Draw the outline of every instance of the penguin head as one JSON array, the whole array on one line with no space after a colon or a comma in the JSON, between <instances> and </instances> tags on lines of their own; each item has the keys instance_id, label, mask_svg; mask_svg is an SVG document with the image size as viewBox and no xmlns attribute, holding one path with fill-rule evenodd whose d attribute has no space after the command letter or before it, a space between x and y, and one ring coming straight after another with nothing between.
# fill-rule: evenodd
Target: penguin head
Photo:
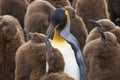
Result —
<instances>
[{"instance_id":1,"label":"penguin head","mask_svg":"<svg viewBox=\"0 0 120 80\"><path fill-rule=\"evenodd\" d=\"M108 19L103 19L96 21L103 26L102 29L106 31L107 31L111 30L115 28L115 24L111 21Z\"/></svg>"},{"instance_id":2,"label":"penguin head","mask_svg":"<svg viewBox=\"0 0 120 80\"><path fill-rule=\"evenodd\" d=\"M8 41L13 39L17 33L17 29L19 25L18 21L14 18L12 16L6 15L4 16L0 16L0 32L4 39L4 40L8 40Z\"/></svg>"},{"instance_id":3,"label":"penguin head","mask_svg":"<svg viewBox=\"0 0 120 80\"><path fill-rule=\"evenodd\" d=\"M101 19L97 21L95 20L89 20L89 22L90 22L96 26L98 28L100 28L105 31L109 31L115 28L115 24L111 21L108 19Z\"/></svg>"},{"instance_id":4,"label":"penguin head","mask_svg":"<svg viewBox=\"0 0 120 80\"><path fill-rule=\"evenodd\" d=\"M117 43L117 38L113 33L109 32L104 32L101 30L99 30L100 35L101 37L101 41L105 43L105 45L110 46L108 47L116 46L118 42Z\"/></svg>"},{"instance_id":5,"label":"penguin head","mask_svg":"<svg viewBox=\"0 0 120 80\"><path fill-rule=\"evenodd\" d=\"M57 41L56 40L60 42L64 42L65 40L63 36L61 34L71 33L70 32L70 17L68 11L62 8L56 8L56 10L52 13L50 23L50 27L48 28L46 40L47 47L51 48L50 47L50 44L49 39L52 33L54 33L54 38L55 38L57 39L53 41ZM49 48L48 51L50 51Z\"/></svg>"},{"instance_id":6,"label":"penguin head","mask_svg":"<svg viewBox=\"0 0 120 80\"><path fill-rule=\"evenodd\" d=\"M67 28L68 21L70 21L70 17L68 11L62 8L58 8L52 13L50 22L50 26L47 33L47 39L49 39L51 34L56 30L60 32L62 32L62 30L64 30L66 26ZM68 26L68 28L69 28L69 27Z\"/></svg>"},{"instance_id":7,"label":"penguin head","mask_svg":"<svg viewBox=\"0 0 120 80\"><path fill-rule=\"evenodd\" d=\"M56 28L59 30L65 29L64 28L67 22L67 18L68 14L67 16L68 12L62 8L57 8L53 13L51 16L51 26L49 26L53 28L53 30Z\"/></svg>"}]
</instances>

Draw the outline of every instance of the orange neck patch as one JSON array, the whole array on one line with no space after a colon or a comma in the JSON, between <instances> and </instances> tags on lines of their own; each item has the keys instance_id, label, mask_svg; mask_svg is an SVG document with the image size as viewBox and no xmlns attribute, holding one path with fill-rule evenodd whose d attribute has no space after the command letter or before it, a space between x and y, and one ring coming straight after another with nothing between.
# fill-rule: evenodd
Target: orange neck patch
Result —
<instances>
[{"instance_id":1,"label":"orange neck patch","mask_svg":"<svg viewBox=\"0 0 120 80\"><path fill-rule=\"evenodd\" d=\"M54 35L52 42L52 43L56 43L55 44L57 43L58 44L66 43L66 42L60 35L60 31L56 29Z\"/></svg>"}]
</instances>

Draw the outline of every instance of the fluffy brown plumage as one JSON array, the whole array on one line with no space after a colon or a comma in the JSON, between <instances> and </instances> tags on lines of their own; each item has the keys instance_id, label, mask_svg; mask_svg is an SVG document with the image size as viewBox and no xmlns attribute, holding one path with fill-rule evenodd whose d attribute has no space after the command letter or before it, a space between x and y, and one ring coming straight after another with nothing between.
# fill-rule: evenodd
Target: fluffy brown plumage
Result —
<instances>
[{"instance_id":1,"label":"fluffy brown plumage","mask_svg":"<svg viewBox=\"0 0 120 80\"><path fill-rule=\"evenodd\" d=\"M1 9L0 14L3 15L11 15L17 18L19 21L23 29L24 25L24 16L26 12L28 4L27 0L0 0L0 11Z\"/></svg>"},{"instance_id":2,"label":"fluffy brown plumage","mask_svg":"<svg viewBox=\"0 0 120 80\"><path fill-rule=\"evenodd\" d=\"M44 0L42 1L47 1L57 8L63 7L66 6L70 6L71 5L69 1L70 0ZM30 0L30 3L34 1L36 0Z\"/></svg>"},{"instance_id":3,"label":"fluffy brown plumage","mask_svg":"<svg viewBox=\"0 0 120 80\"><path fill-rule=\"evenodd\" d=\"M59 73L51 73L43 77L41 80L75 80L71 77L70 77L66 74L62 72L57 72Z\"/></svg>"},{"instance_id":4,"label":"fluffy brown plumage","mask_svg":"<svg viewBox=\"0 0 120 80\"><path fill-rule=\"evenodd\" d=\"M47 1L57 8L68 6L70 6L70 4L69 0L44 0Z\"/></svg>"},{"instance_id":5,"label":"fluffy brown plumage","mask_svg":"<svg viewBox=\"0 0 120 80\"><path fill-rule=\"evenodd\" d=\"M106 32L104 33L106 38L104 41L102 38L103 37L97 38L91 41L87 44L86 45L84 48L84 51L83 51L85 58L88 69L88 74L87 76L88 80L119 80L120 78L120 74L119 69L120 65L119 61L120 63L120 46L117 40L117 38L113 33L109 32Z\"/></svg>"},{"instance_id":6,"label":"fluffy brown plumage","mask_svg":"<svg viewBox=\"0 0 120 80\"><path fill-rule=\"evenodd\" d=\"M70 29L72 34L76 37L80 44L81 49L83 49L83 48L85 44L86 39L88 34L86 27L81 17L77 16L74 9L72 7L68 6L66 6L65 9L68 10L68 11L70 15L71 25L71 29Z\"/></svg>"},{"instance_id":7,"label":"fluffy brown plumage","mask_svg":"<svg viewBox=\"0 0 120 80\"><path fill-rule=\"evenodd\" d=\"M98 1L94 0L79 0L76 8L76 12L81 18L82 16L84 23L85 21L86 27L89 33L94 27L95 26L91 24L87 21L90 19L99 20L100 19L109 18L109 14L107 10L107 5L105 1L106 0L96 0Z\"/></svg>"},{"instance_id":8,"label":"fluffy brown plumage","mask_svg":"<svg viewBox=\"0 0 120 80\"><path fill-rule=\"evenodd\" d=\"M34 33L32 34L33 36L37 41L38 42L31 41L31 40L26 43L19 48L16 54L16 63L15 80L38 80L45 75L46 71L46 53L47 51L45 43L45 35L38 33ZM52 72L51 71L55 72L59 71L58 72L63 70L64 68L64 63L63 58L59 51L56 49L52 48L51 53L52 53L55 55L51 58L49 58L49 55L47 56L49 61L47 62L49 62L49 66L48 73Z\"/></svg>"},{"instance_id":9,"label":"fluffy brown plumage","mask_svg":"<svg viewBox=\"0 0 120 80\"><path fill-rule=\"evenodd\" d=\"M24 36L22 32L21 31L21 27L18 21L18 20L11 16L6 15L4 16L0 16L0 80L14 80L15 74L14 76L15 68L15 54L17 50L19 47L20 46L24 43Z\"/></svg>"},{"instance_id":10,"label":"fluffy brown plumage","mask_svg":"<svg viewBox=\"0 0 120 80\"><path fill-rule=\"evenodd\" d=\"M104 31L109 31L115 34L119 43L120 43L120 27L116 26L113 22L108 19L103 19L96 21L101 25L103 26L99 27L99 29L103 30ZM99 37L100 37L98 33L98 28L95 28L90 32L90 33L87 38L86 40L86 44L87 43Z\"/></svg>"},{"instance_id":11,"label":"fluffy brown plumage","mask_svg":"<svg viewBox=\"0 0 120 80\"><path fill-rule=\"evenodd\" d=\"M108 19L101 19L96 22L100 23L102 25L100 29L104 31L110 31L114 29L115 29L116 25ZM88 36L86 40L86 44L87 43L99 37L100 37L98 31L98 27L96 27L92 30L91 31ZM96 26L95 24L94 26ZM90 24L91 24L91 23L90 22Z\"/></svg>"},{"instance_id":12,"label":"fluffy brown plumage","mask_svg":"<svg viewBox=\"0 0 120 80\"><path fill-rule=\"evenodd\" d=\"M50 18L51 13L55 10L55 7L54 7L49 3L46 1L36 0L38 1L35 1L29 5L29 6L26 13L25 18L25 22L24 20L25 24L25 28L30 32L34 32L43 33L45 34L48 27L49 26Z\"/></svg>"},{"instance_id":13,"label":"fluffy brown plumage","mask_svg":"<svg viewBox=\"0 0 120 80\"><path fill-rule=\"evenodd\" d=\"M120 27L119 26L115 26L117 27L109 32L111 32L115 34L117 38L119 44L120 42Z\"/></svg>"}]
</instances>

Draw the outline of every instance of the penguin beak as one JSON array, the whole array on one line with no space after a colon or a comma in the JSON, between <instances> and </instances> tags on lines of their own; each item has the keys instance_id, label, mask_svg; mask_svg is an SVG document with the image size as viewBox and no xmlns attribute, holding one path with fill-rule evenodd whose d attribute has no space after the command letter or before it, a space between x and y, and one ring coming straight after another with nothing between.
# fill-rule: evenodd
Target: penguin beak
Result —
<instances>
[{"instance_id":1,"label":"penguin beak","mask_svg":"<svg viewBox=\"0 0 120 80\"><path fill-rule=\"evenodd\" d=\"M99 30L99 32L103 41L106 41L106 37L103 31L101 30Z\"/></svg>"},{"instance_id":2,"label":"penguin beak","mask_svg":"<svg viewBox=\"0 0 120 80\"><path fill-rule=\"evenodd\" d=\"M95 20L87 20L94 25L96 25L97 28L98 26L98 28L103 26Z\"/></svg>"},{"instance_id":3,"label":"penguin beak","mask_svg":"<svg viewBox=\"0 0 120 80\"><path fill-rule=\"evenodd\" d=\"M96 26L98 29L98 31L101 36L102 40L106 41L106 37L103 30L101 29L102 25L95 20L88 20L89 22L95 25L96 25Z\"/></svg>"},{"instance_id":4,"label":"penguin beak","mask_svg":"<svg viewBox=\"0 0 120 80\"><path fill-rule=\"evenodd\" d=\"M55 28L54 30L54 25L50 24L50 28L49 26L47 33L47 37L46 40L48 40L53 32L54 32Z\"/></svg>"},{"instance_id":5,"label":"penguin beak","mask_svg":"<svg viewBox=\"0 0 120 80\"><path fill-rule=\"evenodd\" d=\"M50 24L50 27L48 28L46 40L45 42L49 53L50 51L50 49L51 45L49 39L52 34L58 26L59 25L55 26L55 24Z\"/></svg>"},{"instance_id":6,"label":"penguin beak","mask_svg":"<svg viewBox=\"0 0 120 80\"><path fill-rule=\"evenodd\" d=\"M28 36L26 37L30 38L30 40L34 41L32 42L37 42L37 39L32 36L28 30L24 29L21 30L24 32L25 36Z\"/></svg>"}]
</instances>

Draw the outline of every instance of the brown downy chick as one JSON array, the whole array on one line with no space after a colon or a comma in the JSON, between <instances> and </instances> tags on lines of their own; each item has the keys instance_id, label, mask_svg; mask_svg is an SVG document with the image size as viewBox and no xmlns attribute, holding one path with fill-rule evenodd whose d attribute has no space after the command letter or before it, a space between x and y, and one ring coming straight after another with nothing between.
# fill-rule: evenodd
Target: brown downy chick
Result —
<instances>
[{"instance_id":1,"label":"brown downy chick","mask_svg":"<svg viewBox=\"0 0 120 80\"><path fill-rule=\"evenodd\" d=\"M63 57L59 50L52 47L52 49L50 53L46 53L48 54L47 59L48 57L48 63L49 67L48 68L48 72L46 73L50 74L53 73L62 72L64 69L64 65L65 65Z\"/></svg>"},{"instance_id":2,"label":"brown downy chick","mask_svg":"<svg viewBox=\"0 0 120 80\"><path fill-rule=\"evenodd\" d=\"M76 37L80 44L81 50L82 50L85 44L86 39L88 34L86 27L81 17L77 16L74 9L72 7L66 6L65 9L68 10L68 11L70 15L71 25L71 29L70 29L72 34Z\"/></svg>"},{"instance_id":3,"label":"brown downy chick","mask_svg":"<svg viewBox=\"0 0 120 80\"><path fill-rule=\"evenodd\" d=\"M96 23L96 20L94 24L96 24L98 28L94 28L90 33L87 38L86 43L87 43L99 37L98 30L100 29L104 31L109 31L115 34L119 43L120 43L120 27L115 25L113 22L107 19L102 19L98 21ZM96 33L96 34L95 35L95 33Z\"/></svg>"},{"instance_id":4,"label":"brown downy chick","mask_svg":"<svg viewBox=\"0 0 120 80\"><path fill-rule=\"evenodd\" d=\"M14 74L15 70L15 55L18 48L23 44L24 44L25 40L24 42L24 36L22 32L21 31L21 27L18 21L18 20L13 17L8 15L3 15L5 16L0 16L0 80L13 80L15 76Z\"/></svg>"},{"instance_id":5,"label":"brown downy chick","mask_svg":"<svg viewBox=\"0 0 120 80\"><path fill-rule=\"evenodd\" d=\"M68 6L71 6L69 0L44 0L47 1L57 8Z\"/></svg>"},{"instance_id":6,"label":"brown downy chick","mask_svg":"<svg viewBox=\"0 0 120 80\"><path fill-rule=\"evenodd\" d=\"M117 38L113 33L109 32L105 32L105 33L102 31L99 32L99 33L101 37L99 38L95 38L97 39L93 40L87 44L85 46L83 52L85 57L87 68L88 66L88 74L87 76L88 80L119 80L120 78L120 74L119 69L120 65L119 61L120 63L120 46L117 40Z\"/></svg>"},{"instance_id":7,"label":"brown downy chick","mask_svg":"<svg viewBox=\"0 0 120 80\"><path fill-rule=\"evenodd\" d=\"M101 19L97 21L91 20L93 21L89 21L92 23L96 26L89 34L86 40L86 44L87 43L99 37L100 37L98 31L100 29L104 31L110 31L115 29L116 27L114 23L108 19Z\"/></svg>"},{"instance_id":8,"label":"brown downy chick","mask_svg":"<svg viewBox=\"0 0 120 80\"><path fill-rule=\"evenodd\" d=\"M26 12L28 4L27 0L0 0L0 8L1 12L0 10L0 15L9 15L13 16L18 19L23 29L24 27L24 16Z\"/></svg>"},{"instance_id":9,"label":"brown downy chick","mask_svg":"<svg viewBox=\"0 0 120 80\"><path fill-rule=\"evenodd\" d=\"M94 0L79 0L76 8L76 12L81 18L82 16L84 23L85 21L86 27L89 33L94 27L95 26L91 24L87 21L91 19L97 20L107 18L109 18L109 14L107 10L107 5L105 1L106 0L96 0L98 1Z\"/></svg>"},{"instance_id":10,"label":"brown downy chick","mask_svg":"<svg viewBox=\"0 0 120 80\"><path fill-rule=\"evenodd\" d=\"M50 19L51 12L52 13L55 9L56 8L49 3L50 2L39 0L37 0L35 1L29 5L25 16L25 22L24 20L25 24L25 29L26 29L30 32L35 32L42 33L46 34L46 31L49 25Z\"/></svg>"},{"instance_id":11,"label":"brown downy chick","mask_svg":"<svg viewBox=\"0 0 120 80\"><path fill-rule=\"evenodd\" d=\"M41 80L75 80L71 77L70 77L66 74L62 72L58 72L56 73L51 73L43 77Z\"/></svg>"},{"instance_id":12,"label":"brown downy chick","mask_svg":"<svg viewBox=\"0 0 120 80\"><path fill-rule=\"evenodd\" d=\"M46 36L44 34L36 33L32 33L32 34L28 33L26 34L28 35L30 34L31 38L31 40L30 40L23 45L19 48L16 54L16 65L15 76L15 80L38 80L46 74L46 58L47 60L46 56L47 49L45 44L45 40ZM62 57L60 53L57 49L52 48L50 55L52 53L55 53L51 56L53 56L51 60L51 57L49 58L50 62L48 71L47 73L51 72L53 69L54 67L54 71L52 72L61 71L62 71L64 67L64 61L61 59L64 59L60 57ZM60 64L59 66L55 64ZM48 58L49 56L49 55L47 56Z\"/></svg>"}]
</instances>

